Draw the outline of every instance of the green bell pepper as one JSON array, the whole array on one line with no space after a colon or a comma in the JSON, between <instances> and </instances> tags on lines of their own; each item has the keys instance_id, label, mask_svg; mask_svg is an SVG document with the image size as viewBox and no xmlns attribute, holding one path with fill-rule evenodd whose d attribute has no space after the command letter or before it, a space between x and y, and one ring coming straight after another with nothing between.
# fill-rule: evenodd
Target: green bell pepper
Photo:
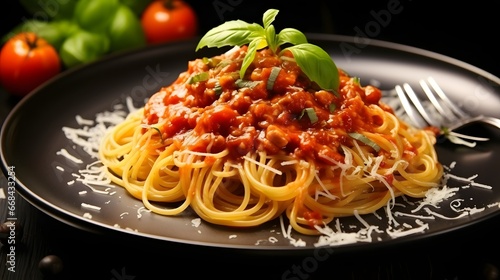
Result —
<instances>
[{"instance_id":1,"label":"green bell pepper","mask_svg":"<svg viewBox=\"0 0 500 280\"><path fill-rule=\"evenodd\" d=\"M82 28L89 31L103 33L107 32L112 21L114 15L118 9L120 5L119 0L79 0L76 5L74 13L74 17L78 25Z\"/></svg>"},{"instance_id":2,"label":"green bell pepper","mask_svg":"<svg viewBox=\"0 0 500 280\"><path fill-rule=\"evenodd\" d=\"M125 5L120 5L118 9L112 18L111 23L108 30L108 34L110 41L110 51L113 52L115 51L144 46L146 45L146 40L144 32L141 23L139 19L129 7Z\"/></svg>"},{"instance_id":3,"label":"green bell pepper","mask_svg":"<svg viewBox=\"0 0 500 280\"><path fill-rule=\"evenodd\" d=\"M108 37L101 33L94 33L82 29L68 37L63 43L60 49L60 56L63 63L67 68L94 61L109 51L110 43Z\"/></svg>"}]
</instances>

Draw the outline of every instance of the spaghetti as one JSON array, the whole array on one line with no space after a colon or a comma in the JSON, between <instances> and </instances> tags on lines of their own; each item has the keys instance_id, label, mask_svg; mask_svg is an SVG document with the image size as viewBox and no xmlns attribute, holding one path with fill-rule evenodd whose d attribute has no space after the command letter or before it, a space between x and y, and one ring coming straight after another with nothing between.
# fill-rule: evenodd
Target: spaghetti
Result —
<instances>
[{"instance_id":1,"label":"spaghetti","mask_svg":"<svg viewBox=\"0 0 500 280\"><path fill-rule=\"evenodd\" d=\"M150 210L161 215L179 215L190 207L205 221L215 224L236 227L254 227L285 214L294 230L307 235L320 234L315 227L326 225L337 217L371 213L385 206L390 207L396 196L424 197L427 190L438 186L443 173L443 169L434 150L435 136L431 130L416 129L395 116L391 108L380 101L381 91L373 86L362 86L358 79L339 69L340 84L337 92L322 90L302 73L290 52L278 55L266 49L258 50L243 79L238 73L248 48L242 45L217 56L190 61L186 70L172 83L151 96L145 106L129 114L125 121L115 126L103 140L99 152L100 159L107 168L109 176L113 182L123 187Z\"/></svg>"}]
</instances>

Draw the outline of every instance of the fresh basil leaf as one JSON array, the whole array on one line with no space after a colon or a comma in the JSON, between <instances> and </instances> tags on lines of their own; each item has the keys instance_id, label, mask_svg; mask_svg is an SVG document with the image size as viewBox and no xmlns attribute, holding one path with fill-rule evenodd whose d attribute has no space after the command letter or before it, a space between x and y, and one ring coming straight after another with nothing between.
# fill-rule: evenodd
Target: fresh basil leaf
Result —
<instances>
[{"instance_id":1,"label":"fresh basil leaf","mask_svg":"<svg viewBox=\"0 0 500 280\"><path fill-rule=\"evenodd\" d=\"M240 20L226 22L208 31L200 40L196 48L196 51L204 47L218 47L218 48L226 46L240 46L251 43L255 38L260 37L265 38L265 32L263 27L255 23L251 24Z\"/></svg>"},{"instance_id":2,"label":"fresh basil leaf","mask_svg":"<svg viewBox=\"0 0 500 280\"><path fill-rule=\"evenodd\" d=\"M254 59L256 54L257 48L261 45L262 41L266 41L264 39L260 38L255 38L254 40L250 42L247 51L247 53L244 58L242 64L240 71L240 78L243 78L245 74L248 67L250 66Z\"/></svg>"},{"instance_id":3,"label":"fresh basil leaf","mask_svg":"<svg viewBox=\"0 0 500 280\"><path fill-rule=\"evenodd\" d=\"M289 50L291 51L297 63L306 76L312 81L316 82L323 89L331 91L337 91L340 83L338 74L338 70L330 55L321 48L315 45L308 43L303 43L305 44L295 45L284 49L281 51Z\"/></svg>"},{"instance_id":4,"label":"fresh basil leaf","mask_svg":"<svg viewBox=\"0 0 500 280\"><path fill-rule=\"evenodd\" d=\"M281 53L287 49L291 51L295 60L302 71L309 79L317 84L321 88L337 94L339 83L338 69L328 53L319 47L308 43L305 35L297 29L291 28L286 28L277 34L275 29L272 23L275 19L279 11L274 9L268 9L263 16L263 27L255 23L251 24L240 20L230 21L224 23L208 31L200 40L196 48L196 51L204 47L240 46L248 44L247 54L245 56L239 74L242 79L247 69L253 61L256 51L261 49L267 47L274 53L284 44L290 44L293 46L283 49Z\"/></svg>"},{"instance_id":5,"label":"fresh basil leaf","mask_svg":"<svg viewBox=\"0 0 500 280\"><path fill-rule=\"evenodd\" d=\"M273 53L275 53L279 46L276 37L275 29L273 25L270 25L265 29L266 33L266 37L269 47Z\"/></svg>"},{"instance_id":6,"label":"fresh basil leaf","mask_svg":"<svg viewBox=\"0 0 500 280\"><path fill-rule=\"evenodd\" d=\"M278 45L282 45L286 43L289 43L295 45L303 44L308 43L306 36L300 31L296 29L292 28L286 28L281 30L281 31L278 35Z\"/></svg>"},{"instance_id":7,"label":"fresh basil leaf","mask_svg":"<svg viewBox=\"0 0 500 280\"><path fill-rule=\"evenodd\" d=\"M263 18L264 29L270 26L272 22L274 22L275 19L279 11L275 9L269 9L264 13Z\"/></svg>"}]
</instances>

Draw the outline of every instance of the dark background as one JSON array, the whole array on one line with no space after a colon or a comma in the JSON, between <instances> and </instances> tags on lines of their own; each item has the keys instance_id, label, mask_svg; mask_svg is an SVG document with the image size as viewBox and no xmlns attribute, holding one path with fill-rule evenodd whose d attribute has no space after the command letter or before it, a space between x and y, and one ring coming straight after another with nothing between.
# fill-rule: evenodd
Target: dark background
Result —
<instances>
[{"instance_id":1,"label":"dark background","mask_svg":"<svg viewBox=\"0 0 500 280\"><path fill-rule=\"evenodd\" d=\"M495 36L499 34L498 13L493 4L499 1L467 1L464 5L457 2L405 0L343 1L312 0L304 1L285 1L270 0L262 1L235 0L197 1L188 1L197 11L200 18L200 30L201 34L224 21L238 19L262 24L262 14L269 8L274 8L280 10L275 22L277 32L285 27L294 27L304 32L327 33L367 37L371 39L390 41L425 49L452 57L461 60L490 72L496 76L500 76L500 67L498 62L497 47ZM396 14L389 14L395 5L400 12ZM364 31L362 36L358 30Z\"/></svg>"}]
</instances>

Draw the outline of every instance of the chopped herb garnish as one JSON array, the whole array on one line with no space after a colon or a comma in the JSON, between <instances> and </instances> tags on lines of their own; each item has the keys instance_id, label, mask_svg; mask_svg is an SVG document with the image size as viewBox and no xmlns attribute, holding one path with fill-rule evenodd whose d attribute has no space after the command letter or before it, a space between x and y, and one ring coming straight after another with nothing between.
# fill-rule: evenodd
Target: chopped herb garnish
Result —
<instances>
[{"instance_id":1,"label":"chopped herb garnish","mask_svg":"<svg viewBox=\"0 0 500 280\"><path fill-rule=\"evenodd\" d=\"M318 117L314 109L312 108L306 108L304 109L303 109L299 117L299 119L302 119L304 115L307 115L312 125L318 121Z\"/></svg>"},{"instance_id":2,"label":"chopped herb garnish","mask_svg":"<svg viewBox=\"0 0 500 280\"><path fill-rule=\"evenodd\" d=\"M335 111L336 107L337 107L335 103L331 103L329 106L329 112L332 113Z\"/></svg>"},{"instance_id":3,"label":"chopped herb garnish","mask_svg":"<svg viewBox=\"0 0 500 280\"><path fill-rule=\"evenodd\" d=\"M354 132L350 133L348 133L349 136L371 147L377 152L381 151L380 150L380 146L370 139L364 135L360 133Z\"/></svg>"},{"instance_id":4,"label":"chopped herb garnish","mask_svg":"<svg viewBox=\"0 0 500 280\"><path fill-rule=\"evenodd\" d=\"M215 84L215 85L213 89L215 93L217 96L221 95L223 91L222 87L219 82L218 80Z\"/></svg>"},{"instance_id":5,"label":"chopped herb garnish","mask_svg":"<svg viewBox=\"0 0 500 280\"><path fill-rule=\"evenodd\" d=\"M274 85L275 82L281 70L281 68L279 67L273 67L271 71L270 75L267 82L267 86L266 87L269 91L273 89Z\"/></svg>"},{"instance_id":6,"label":"chopped herb garnish","mask_svg":"<svg viewBox=\"0 0 500 280\"><path fill-rule=\"evenodd\" d=\"M215 65L216 67L216 69L222 69L228 65L230 65L232 61L229 59L225 59L220 61Z\"/></svg>"},{"instance_id":7,"label":"chopped herb garnish","mask_svg":"<svg viewBox=\"0 0 500 280\"><path fill-rule=\"evenodd\" d=\"M352 77L353 82L357 85L360 85L360 78L358 77Z\"/></svg>"},{"instance_id":8,"label":"chopped herb garnish","mask_svg":"<svg viewBox=\"0 0 500 280\"><path fill-rule=\"evenodd\" d=\"M240 88L253 88L258 85L262 81L250 81L239 79L238 78L235 82L236 86L238 86Z\"/></svg>"},{"instance_id":9,"label":"chopped herb garnish","mask_svg":"<svg viewBox=\"0 0 500 280\"><path fill-rule=\"evenodd\" d=\"M207 81L209 78L209 73L207 72L201 72L201 73L194 75L189 78L187 82L188 84L192 84L200 82Z\"/></svg>"},{"instance_id":10,"label":"chopped herb garnish","mask_svg":"<svg viewBox=\"0 0 500 280\"><path fill-rule=\"evenodd\" d=\"M151 126L150 128L156 130L158 133L159 134L161 143L163 143L163 136L159 128Z\"/></svg>"},{"instance_id":11,"label":"chopped herb garnish","mask_svg":"<svg viewBox=\"0 0 500 280\"><path fill-rule=\"evenodd\" d=\"M221 60L216 58L211 58L203 57L202 59L203 63L207 65L211 68L213 68L220 64L221 62Z\"/></svg>"}]
</instances>

